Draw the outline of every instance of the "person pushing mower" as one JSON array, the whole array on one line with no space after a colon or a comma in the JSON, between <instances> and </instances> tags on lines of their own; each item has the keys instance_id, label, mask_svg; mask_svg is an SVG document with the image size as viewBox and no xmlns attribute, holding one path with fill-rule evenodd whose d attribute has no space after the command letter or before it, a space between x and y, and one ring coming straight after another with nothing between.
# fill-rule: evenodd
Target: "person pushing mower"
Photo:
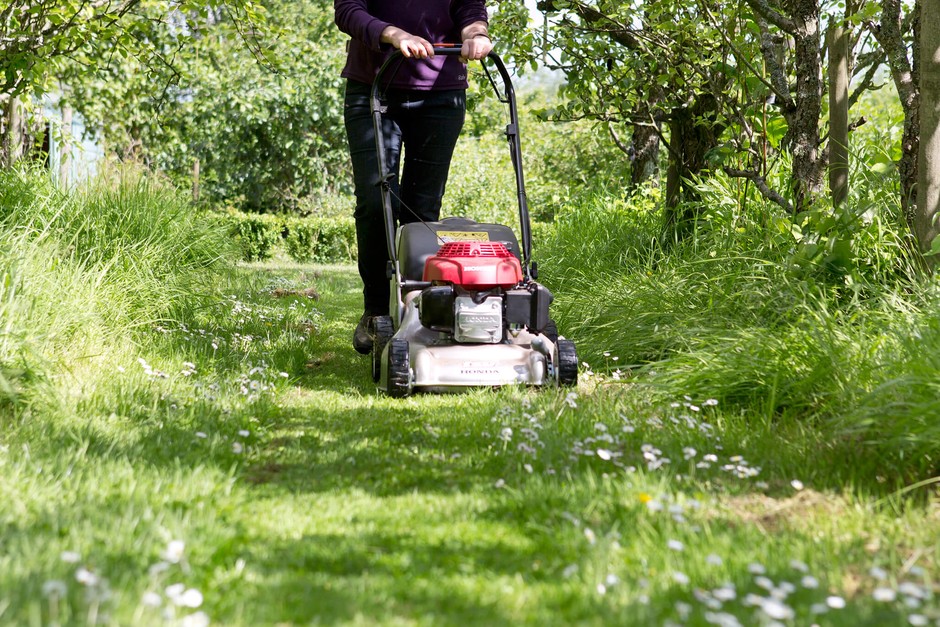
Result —
<instances>
[{"instance_id":1,"label":"person pushing mower","mask_svg":"<svg viewBox=\"0 0 940 627\"><path fill-rule=\"evenodd\" d=\"M488 18L484 0L334 0L335 23L350 38L346 63L341 75L345 79L344 120L353 172L356 207L354 213L359 254L358 267L363 286L363 313L353 333L353 346L358 353L369 354L373 347L372 319L389 315L390 287L387 271L388 254L370 97L373 80L388 55L397 50L405 57L416 61L402 65L386 86L387 108L382 121L394 214L399 224L438 221L453 151L465 119L467 79L466 61L484 59L494 47L488 33ZM460 43L460 56L435 54L434 44Z\"/></svg>"}]
</instances>

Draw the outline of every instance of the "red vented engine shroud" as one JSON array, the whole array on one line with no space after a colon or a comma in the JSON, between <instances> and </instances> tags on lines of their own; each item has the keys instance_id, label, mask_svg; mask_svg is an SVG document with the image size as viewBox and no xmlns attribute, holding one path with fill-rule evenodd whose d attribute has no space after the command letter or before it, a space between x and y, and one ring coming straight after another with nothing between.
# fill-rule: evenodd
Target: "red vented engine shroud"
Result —
<instances>
[{"instance_id":1,"label":"red vented engine shroud","mask_svg":"<svg viewBox=\"0 0 940 627\"><path fill-rule=\"evenodd\" d=\"M424 273L424 281L450 283L468 289L483 290L498 287L506 289L512 288L522 280L522 271L520 261L501 242L478 241L447 242L440 248L437 254L426 261Z\"/></svg>"}]
</instances>

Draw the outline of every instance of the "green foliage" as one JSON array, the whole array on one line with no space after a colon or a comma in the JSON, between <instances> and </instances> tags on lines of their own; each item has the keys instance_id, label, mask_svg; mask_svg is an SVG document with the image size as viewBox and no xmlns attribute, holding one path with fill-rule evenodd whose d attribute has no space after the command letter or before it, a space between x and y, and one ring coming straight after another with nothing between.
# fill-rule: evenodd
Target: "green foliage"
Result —
<instances>
[{"instance_id":1,"label":"green foliage","mask_svg":"<svg viewBox=\"0 0 940 627\"><path fill-rule=\"evenodd\" d=\"M605 362L604 353L616 355L635 383L643 383L663 397L713 398L748 415L821 421L839 425L844 437L860 437L884 465L897 468L913 463L919 474L937 470L938 432L922 416L935 414L935 395L925 379L935 370L931 358L936 323L931 314L940 304L934 287L918 285L906 243L909 235L899 224L896 206L884 197L856 196L846 205L854 210L834 213L821 207L795 225L788 215L745 198L742 181L727 181L722 189L713 184L702 187L703 217L690 237L679 242L663 241L661 222L650 209L635 208L611 195L597 195L557 217L557 235L540 254L543 280L557 293L565 294L552 305L563 333L578 340L580 358L596 366ZM894 387L902 380L904 393Z\"/></svg>"},{"instance_id":2,"label":"green foliage","mask_svg":"<svg viewBox=\"0 0 940 627\"><path fill-rule=\"evenodd\" d=\"M86 51L59 75L66 88L65 98L83 115L89 128L100 128L108 148L125 158L140 160L165 172L183 189L192 186L194 166L199 161L201 201L211 206L234 205L254 211L271 212L296 208L300 198L325 195L349 185L342 170L347 161L342 128L340 73L343 56L342 41L327 7L313 0L294 2L265 0L262 13L249 13L241 2L211 7L180 6L173 20L161 20L161 2L146 2L134 19L122 22L127 33L147 45L138 55L122 55L118 44L106 41ZM93 62L96 72L86 70Z\"/></svg>"},{"instance_id":3,"label":"green foliage","mask_svg":"<svg viewBox=\"0 0 940 627\"><path fill-rule=\"evenodd\" d=\"M253 214L230 210L223 213L212 214L238 242L244 261L263 261L271 258L282 244L285 251L292 259L301 262L336 263L347 263L355 259L356 251L355 225L351 218L307 216L299 217L288 215Z\"/></svg>"},{"instance_id":4,"label":"green foliage","mask_svg":"<svg viewBox=\"0 0 940 627\"><path fill-rule=\"evenodd\" d=\"M558 210L595 187L625 187L629 176L629 158L615 146L602 126L586 121L561 123L547 121L543 112L552 98L546 85L534 84L521 91L519 98L520 131L524 173L529 209L534 222L551 222ZM488 84L472 86L469 96L476 104L468 113L464 136L459 141L453 158L441 214L465 216L483 222L495 222L516 227L519 220L514 174L503 130L509 118L506 106L495 99Z\"/></svg>"},{"instance_id":5,"label":"green foliage","mask_svg":"<svg viewBox=\"0 0 940 627\"><path fill-rule=\"evenodd\" d=\"M173 47L178 52L185 47L195 28L186 19L204 20L224 8L239 20L246 33L256 33L263 23L263 13L252 0L233 0L213 5L200 0L171 1L163 0L121 0L105 4L68 0L38 3L27 0L12 0L0 13L0 67L5 68L0 92L15 95L25 92L42 93L50 88L53 79L67 76L73 86L85 79L92 80L99 71L109 69L113 60L120 64L127 59L136 59L144 69L159 74L164 70L174 71ZM256 45L253 35L244 38L247 46Z\"/></svg>"},{"instance_id":6,"label":"green foliage","mask_svg":"<svg viewBox=\"0 0 940 627\"><path fill-rule=\"evenodd\" d=\"M222 230L195 213L184 197L153 178L131 170L118 170L112 180L101 180L80 193L65 195L53 188L46 177L28 172L6 171L0 174L0 274L0 397L31 397L34 387L75 360L89 359L102 344L129 342L127 331L141 325L153 324L169 314L221 260L231 258Z\"/></svg>"},{"instance_id":7,"label":"green foliage","mask_svg":"<svg viewBox=\"0 0 940 627\"><path fill-rule=\"evenodd\" d=\"M275 216L242 214L230 213L231 219L225 220L230 223L235 237L239 243L243 259L247 261L257 261L267 259L271 256L272 250L280 237L280 222Z\"/></svg>"}]
</instances>

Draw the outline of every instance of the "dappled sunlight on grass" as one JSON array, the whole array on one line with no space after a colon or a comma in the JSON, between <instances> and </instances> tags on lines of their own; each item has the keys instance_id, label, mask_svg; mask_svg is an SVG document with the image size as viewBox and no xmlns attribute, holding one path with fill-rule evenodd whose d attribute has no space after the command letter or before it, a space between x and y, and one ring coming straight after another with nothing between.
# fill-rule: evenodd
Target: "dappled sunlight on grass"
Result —
<instances>
[{"instance_id":1,"label":"dappled sunlight on grass","mask_svg":"<svg viewBox=\"0 0 940 627\"><path fill-rule=\"evenodd\" d=\"M0 621L33 614L75 623L135 624L168 620L230 624L322 623L381 624L751 624L776 620L788 624L903 624L936 614L936 501L894 498L900 478L859 457L857 445L793 417L744 412L710 396L664 399L655 382L631 372L609 351L587 369L577 390L509 388L394 400L377 393L367 361L349 346L359 298L354 269L268 264L241 267L211 291L176 306L171 318L136 329L133 343L74 373L75 387L60 399L19 414L0 451L0 489L8 504L0 515L1 563Z\"/></svg>"}]
</instances>

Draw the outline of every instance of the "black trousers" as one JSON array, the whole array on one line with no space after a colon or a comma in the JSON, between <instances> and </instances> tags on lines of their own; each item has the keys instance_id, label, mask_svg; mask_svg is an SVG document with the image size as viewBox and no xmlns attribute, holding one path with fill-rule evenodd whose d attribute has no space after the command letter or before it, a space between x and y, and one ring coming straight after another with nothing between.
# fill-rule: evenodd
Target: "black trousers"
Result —
<instances>
[{"instance_id":1,"label":"black trousers","mask_svg":"<svg viewBox=\"0 0 940 627\"><path fill-rule=\"evenodd\" d=\"M453 152L465 118L465 90L419 91L389 89L386 94L388 110L383 117L383 135L385 139L387 169L392 173L391 185L393 213L398 224L438 220ZM388 258L373 120L369 104L371 85L347 80L344 108L344 118L353 170L356 201L355 217L359 259L358 266L363 283L364 311L371 315L387 315L389 311L389 283L386 272Z\"/></svg>"}]
</instances>

